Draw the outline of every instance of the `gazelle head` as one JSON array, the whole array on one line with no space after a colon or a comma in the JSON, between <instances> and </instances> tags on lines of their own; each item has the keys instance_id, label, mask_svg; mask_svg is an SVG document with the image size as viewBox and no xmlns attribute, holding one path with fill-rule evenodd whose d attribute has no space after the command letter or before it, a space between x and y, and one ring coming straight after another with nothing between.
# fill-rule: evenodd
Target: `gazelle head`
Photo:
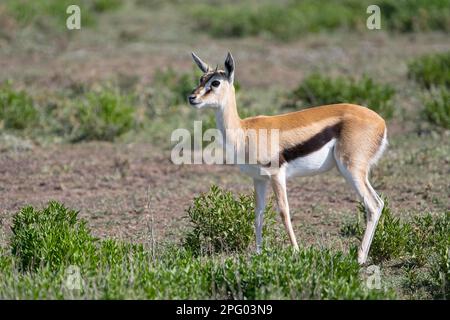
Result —
<instances>
[{"instance_id":1,"label":"gazelle head","mask_svg":"<svg viewBox=\"0 0 450 320\"><path fill-rule=\"evenodd\" d=\"M192 52L193 59L203 73L200 79L200 83L192 92L188 99L191 105L197 108L222 108L226 105L229 98L234 92L234 88L233 84L234 78L234 71L235 67L234 60L230 52L228 53L224 65L224 71L217 68L213 69Z\"/></svg>"}]
</instances>

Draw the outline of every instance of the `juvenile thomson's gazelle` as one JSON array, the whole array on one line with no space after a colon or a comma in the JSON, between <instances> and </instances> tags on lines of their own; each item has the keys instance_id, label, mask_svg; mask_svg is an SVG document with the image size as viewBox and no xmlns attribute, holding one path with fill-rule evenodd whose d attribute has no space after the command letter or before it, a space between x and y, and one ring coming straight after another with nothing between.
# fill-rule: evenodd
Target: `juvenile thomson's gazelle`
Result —
<instances>
[{"instance_id":1,"label":"juvenile thomson's gazelle","mask_svg":"<svg viewBox=\"0 0 450 320\"><path fill-rule=\"evenodd\" d=\"M228 134L228 131L241 130L245 133L250 130L277 130L279 137L279 144L276 154L270 153L271 159L277 161L277 168L268 168L267 161L263 161L256 154L257 163L240 165L242 171L253 177L256 196L255 216L256 242L257 251L261 251L262 239L263 213L266 205L266 193L269 182L274 192L281 217L293 248L297 250L298 246L291 222L286 189L286 179L295 176L304 176L322 173L330 170L335 166L357 193L364 203L366 210L366 228L362 242L358 252L358 261L361 265L366 262L369 250L384 204L371 185L368 179L370 169L381 156L387 144L385 121L376 113L366 107L345 103L314 107L299 111L273 116L259 116L242 119L238 115L235 96L234 79L235 61L229 52L224 63L224 70L212 69L192 52L193 59L203 73L199 84L189 97L189 103L196 108L213 108L216 113L217 127L226 138L226 147L232 146L237 151L244 149L248 153L247 139L238 139L239 135ZM261 175L260 170L266 173Z\"/></svg>"}]
</instances>

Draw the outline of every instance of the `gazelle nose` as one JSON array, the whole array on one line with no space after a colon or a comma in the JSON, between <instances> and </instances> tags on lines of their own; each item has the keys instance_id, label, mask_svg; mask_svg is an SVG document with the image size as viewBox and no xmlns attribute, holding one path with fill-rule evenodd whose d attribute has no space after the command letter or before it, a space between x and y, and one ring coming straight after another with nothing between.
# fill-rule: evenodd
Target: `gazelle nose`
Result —
<instances>
[{"instance_id":1,"label":"gazelle nose","mask_svg":"<svg viewBox=\"0 0 450 320\"><path fill-rule=\"evenodd\" d=\"M193 103L195 101L196 97L196 95L192 94L190 95L189 95L188 99L190 103Z\"/></svg>"}]
</instances>

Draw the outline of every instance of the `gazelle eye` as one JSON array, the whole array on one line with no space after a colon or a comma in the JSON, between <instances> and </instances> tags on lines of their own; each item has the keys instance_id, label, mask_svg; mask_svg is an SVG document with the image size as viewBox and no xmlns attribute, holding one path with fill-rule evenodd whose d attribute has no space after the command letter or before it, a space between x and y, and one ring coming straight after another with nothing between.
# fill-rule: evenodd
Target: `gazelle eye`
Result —
<instances>
[{"instance_id":1,"label":"gazelle eye","mask_svg":"<svg viewBox=\"0 0 450 320\"><path fill-rule=\"evenodd\" d=\"M220 84L220 82L216 80L214 81L210 84L214 87L218 87Z\"/></svg>"}]
</instances>

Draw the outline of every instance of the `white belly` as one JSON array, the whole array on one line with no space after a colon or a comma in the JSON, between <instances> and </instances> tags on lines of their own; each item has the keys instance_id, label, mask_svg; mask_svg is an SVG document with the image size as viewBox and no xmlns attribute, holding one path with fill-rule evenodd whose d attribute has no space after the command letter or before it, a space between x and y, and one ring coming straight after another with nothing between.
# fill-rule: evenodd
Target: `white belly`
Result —
<instances>
[{"instance_id":1,"label":"white belly","mask_svg":"<svg viewBox=\"0 0 450 320\"><path fill-rule=\"evenodd\" d=\"M334 151L335 139L332 139L320 149L306 156L300 157L281 166L281 169L285 170L287 178L298 176L310 176L328 171L334 167L336 163L334 157ZM261 179L268 179L271 173L265 168L258 165L243 164L239 165L240 171L254 178Z\"/></svg>"},{"instance_id":2,"label":"white belly","mask_svg":"<svg viewBox=\"0 0 450 320\"><path fill-rule=\"evenodd\" d=\"M320 149L312 153L302 157L300 157L284 165L286 170L286 177L301 176L309 176L325 172L331 170L335 165L335 161L333 153L335 143L335 139L332 139Z\"/></svg>"}]
</instances>

